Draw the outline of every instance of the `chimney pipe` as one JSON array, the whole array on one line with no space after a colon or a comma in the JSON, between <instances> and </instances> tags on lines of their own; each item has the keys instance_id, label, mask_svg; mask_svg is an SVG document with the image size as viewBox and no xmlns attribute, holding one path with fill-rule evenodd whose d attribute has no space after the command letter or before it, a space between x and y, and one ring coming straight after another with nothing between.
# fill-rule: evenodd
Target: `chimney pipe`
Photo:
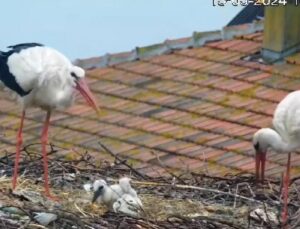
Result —
<instances>
[{"instance_id":1,"label":"chimney pipe","mask_svg":"<svg viewBox=\"0 0 300 229\"><path fill-rule=\"evenodd\" d=\"M300 50L300 5L297 7L297 0L287 0L287 4L278 6L266 6L265 9L264 34L263 42L262 55L264 59L268 62L272 62L277 61Z\"/></svg>"}]
</instances>

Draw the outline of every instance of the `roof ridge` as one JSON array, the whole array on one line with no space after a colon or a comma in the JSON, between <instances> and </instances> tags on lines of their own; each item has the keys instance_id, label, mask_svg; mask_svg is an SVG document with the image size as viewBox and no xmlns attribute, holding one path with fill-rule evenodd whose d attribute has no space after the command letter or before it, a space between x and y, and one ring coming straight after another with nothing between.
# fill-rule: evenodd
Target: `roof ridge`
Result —
<instances>
[{"instance_id":1,"label":"roof ridge","mask_svg":"<svg viewBox=\"0 0 300 229\"><path fill-rule=\"evenodd\" d=\"M250 23L240 25L228 26L223 27L222 30L207 31L201 32L193 32L192 36L190 37L175 39L166 39L164 42L141 47L137 47L129 52L123 52L112 54L108 53L102 56L83 59L75 59L74 64L81 67L85 69L101 68L121 63L134 61L135 60L143 59L159 55L171 53L176 50L191 48L200 47L209 42L221 40L229 40L235 37L235 36L239 36L253 33L258 32L263 30L263 19L258 21L254 21Z\"/></svg>"}]
</instances>

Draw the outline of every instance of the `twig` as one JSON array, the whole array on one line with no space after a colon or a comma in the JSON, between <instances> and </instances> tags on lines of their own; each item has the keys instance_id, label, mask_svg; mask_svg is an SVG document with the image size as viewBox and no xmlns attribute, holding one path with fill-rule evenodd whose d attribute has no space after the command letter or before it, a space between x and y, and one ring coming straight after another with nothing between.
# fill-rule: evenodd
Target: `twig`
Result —
<instances>
[{"instance_id":1,"label":"twig","mask_svg":"<svg viewBox=\"0 0 300 229\"><path fill-rule=\"evenodd\" d=\"M236 208L236 200L238 193L239 187L243 185L247 185L246 186L249 190L253 198L254 196L255 198L255 195L249 184L246 182L241 182L243 183L238 183L236 188L234 201L233 208Z\"/></svg>"},{"instance_id":2,"label":"twig","mask_svg":"<svg viewBox=\"0 0 300 229\"><path fill-rule=\"evenodd\" d=\"M107 152L111 155L118 161L122 163L122 164L126 166L137 175L144 179L146 179L145 175L142 174L133 168L133 167L126 163L115 154L107 147L102 143L99 140L98 144Z\"/></svg>"},{"instance_id":3,"label":"twig","mask_svg":"<svg viewBox=\"0 0 300 229\"><path fill-rule=\"evenodd\" d=\"M266 204L264 202L263 206L265 215L266 215L266 218L268 222L267 223L269 224L270 228L272 228L271 225L271 221L268 213Z\"/></svg>"},{"instance_id":4,"label":"twig","mask_svg":"<svg viewBox=\"0 0 300 229\"><path fill-rule=\"evenodd\" d=\"M75 208L85 217L87 217L87 215L80 209L76 203L74 203Z\"/></svg>"},{"instance_id":5,"label":"twig","mask_svg":"<svg viewBox=\"0 0 300 229\"><path fill-rule=\"evenodd\" d=\"M33 227L34 228L47 229L47 227L43 226L43 225L31 223L31 224L28 225L29 228Z\"/></svg>"},{"instance_id":6,"label":"twig","mask_svg":"<svg viewBox=\"0 0 300 229\"><path fill-rule=\"evenodd\" d=\"M197 187L197 186L184 185L176 184L178 185L174 185L174 187L184 189L190 189L202 191L207 192L211 192L219 194L226 195L233 197L239 198L243 200L257 203L262 204L264 203L262 202L254 199L239 195L233 194L234 193L225 192L218 190L214 189ZM132 181L132 183L144 185L151 185L162 186L166 186L170 184L168 184L152 182L133 181ZM278 203L274 203L274 204L279 205Z\"/></svg>"},{"instance_id":7,"label":"twig","mask_svg":"<svg viewBox=\"0 0 300 229\"><path fill-rule=\"evenodd\" d=\"M178 176L172 172L170 170L160 159L160 157L155 151L151 151L151 152L155 157L156 155L156 158L161 167L168 173L172 176L178 179L181 183L185 184L187 183Z\"/></svg>"},{"instance_id":8,"label":"twig","mask_svg":"<svg viewBox=\"0 0 300 229\"><path fill-rule=\"evenodd\" d=\"M31 222L31 220L28 220L25 224L19 227L18 229L24 229L28 227Z\"/></svg>"},{"instance_id":9,"label":"twig","mask_svg":"<svg viewBox=\"0 0 300 229\"><path fill-rule=\"evenodd\" d=\"M236 229L241 229L243 228L242 225L238 224L238 225L233 223L233 222L228 221L221 219L217 217L203 216L198 216L197 219L205 220L215 222L217 222L221 224L229 226ZM177 215L172 215L174 216L170 216L169 218L171 217L175 217L181 219L185 221L189 221L190 219L180 215L181 216Z\"/></svg>"}]
</instances>

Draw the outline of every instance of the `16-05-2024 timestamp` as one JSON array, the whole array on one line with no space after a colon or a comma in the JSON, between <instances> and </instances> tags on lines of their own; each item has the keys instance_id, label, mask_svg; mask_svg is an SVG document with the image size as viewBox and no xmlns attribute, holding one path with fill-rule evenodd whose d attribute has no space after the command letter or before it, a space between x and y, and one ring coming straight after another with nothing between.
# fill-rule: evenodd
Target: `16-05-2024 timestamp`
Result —
<instances>
[{"instance_id":1,"label":"16-05-2024 timestamp","mask_svg":"<svg viewBox=\"0 0 300 229\"><path fill-rule=\"evenodd\" d=\"M250 4L256 5L259 6L274 6L287 5L287 0L212 0L213 2L213 6L224 6L228 5L237 6L246 6ZM300 0L294 0L294 3L297 7L300 2Z\"/></svg>"}]
</instances>

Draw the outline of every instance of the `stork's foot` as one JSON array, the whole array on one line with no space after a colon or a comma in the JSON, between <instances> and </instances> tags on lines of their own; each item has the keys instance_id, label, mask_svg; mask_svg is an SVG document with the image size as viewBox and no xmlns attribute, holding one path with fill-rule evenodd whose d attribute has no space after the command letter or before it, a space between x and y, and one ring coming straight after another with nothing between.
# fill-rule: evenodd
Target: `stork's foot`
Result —
<instances>
[{"instance_id":1,"label":"stork's foot","mask_svg":"<svg viewBox=\"0 0 300 229\"><path fill-rule=\"evenodd\" d=\"M288 192L287 188L284 188L283 191L283 198L284 196L283 204L282 217L282 221L283 225L286 225L287 227L286 223L287 225L288 215Z\"/></svg>"},{"instance_id":2,"label":"stork's foot","mask_svg":"<svg viewBox=\"0 0 300 229\"><path fill-rule=\"evenodd\" d=\"M17 184L17 177L13 177L12 180L12 189L13 191L16 190Z\"/></svg>"},{"instance_id":3,"label":"stork's foot","mask_svg":"<svg viewBox=\"0 0 300 229\"><path fill-rule=\"evenodd\" d=\"M49 191L45 191L44 194L45 197L50 200L55 202L59 202L60 200L58 197L51 194L50 193Z\"/></svg>"},{"instance_id":4,"label":"stork's foot","mask_svg":"<svg viewBox=\"0 0 300 229\"><path fill-rule=\"evenodd\" d=\"M255 183L257 186L264 185L264 180L261 179L257 179L256 178Z\"/></svg>"}]
</instances>

